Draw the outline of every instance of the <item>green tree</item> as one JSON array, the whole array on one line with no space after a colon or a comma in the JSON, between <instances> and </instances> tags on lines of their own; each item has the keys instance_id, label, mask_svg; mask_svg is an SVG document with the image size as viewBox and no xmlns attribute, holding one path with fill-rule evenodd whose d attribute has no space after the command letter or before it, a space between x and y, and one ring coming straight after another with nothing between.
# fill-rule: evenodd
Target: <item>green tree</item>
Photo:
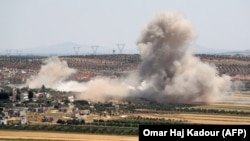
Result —
<instances>
[{"instance_id":1,"label":"green tree","mask_svg":"<svg viewBox=\"0 0 250 141\"><path fill-rule=\"evenodd\" d=\"M16 95L16 100L21 100L21 95L19 94Z\"/></svg>"},{"instance_id":2,"label":"green tree","mask_svg":"<svg viewBox=\"0 0 250 141\"><path fill-rule=\"evenodd\" d=\"M28 97L30 101L34 96L34 92L30 90L28 93Z\"/></svg>"},{"instance_id":3,"label":"green tree","mask_svg":"<svg viewBox=\"0 0 250 141\"><path fill-rule=\"evenodd\" d=\"M65 121L60 119L58 119L57 123L60 124L65 124Z\"/></svg>"},{"instance_id":4,"label":"green tree","mask_svg":"<svg viewBox=\"0 0 250 141\"><path fill-rule=\"evenodd\" d=\"M45 85L42 85L41 90L41 92L45 92L46 90L46 89Z\"/></svg>"},{"instance_id":5,"label":"green tree","mask_svg":"<svg viewBox=\"0 0 250 141\"><path fill-rule=\"evenodd\" d=\"M66 98L62 101L66 104L70 103L70 101Z\"/></svg>"}]
</instances>

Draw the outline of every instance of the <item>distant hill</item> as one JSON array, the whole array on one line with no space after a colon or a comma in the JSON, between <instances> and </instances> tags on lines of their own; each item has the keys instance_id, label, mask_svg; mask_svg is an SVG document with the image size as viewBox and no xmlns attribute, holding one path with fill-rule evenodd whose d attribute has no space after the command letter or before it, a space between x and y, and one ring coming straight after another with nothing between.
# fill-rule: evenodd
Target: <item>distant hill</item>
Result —
<instances>
[{"instance_id":1,"label":"distant hill","mask_svg":"<svg viewBox=\"0 0 250 141\"><path fill-rule=\"evenodd\" d=\"M36 47L28 49L23 49L21 53L21 55L35 55L50 56L57 55L55 56L68 55L74 55L77 53L75 52L80 46L79 50L78 55L88 55L93 54L93 52L89 45L85 45L72 42L65 42L61 43L47 46ZM239 51L235 50L229 50L221 49L209 48L202 45L194 44L189 47L193 48L196 54L209 54L228 55L250 55L250 50ZM118 49L115 45L112 47L105 47L99 46L98 51L97 49L97 54L112 54L114 49L116 50L116 53L118 53ZM140 52L134 52L137 50L133 50L129 49L131 50L127 50L127 53L132 54L137 54ZM0 50L0 55L6 55L6 50ZM17 53L15 50L11 50L11 55L17 55Z\"/></svg>"},{"instance_id":2,"label":"distant hill","mask_svg":"<svg viewBox=\"0 0 250 141\"><path fill-rule=\"evenodd\" d=\"M44 55L48 56L55 55L75 55L76 53L75 51L79 49L78 55L89 55L94 54L92 49L90 45L85 45L72 42L66 42L58 44L42 47L37 47L23 50L23 55L31 54L36 55ZM116 45L110 46L102 46L94 45L99 47L97 48L96 53L97 54L112 54L114 49L115 51L116 49L116 53L118 53L117 47ZM133 52L133 50L131 51L132 52ZM79 47L81 48L78 48Z\"/></svg>"},{"instance_id":3,"label":"distant hill","mask_svg":"<svg viewBox=\"0 0 250 141\"><path fill-rule=\"evenodd\" d=\"M86 47L86 45L83 45L72 42L63 42L65 43L56 44L48 46L36 48L34 48L23 50L23 55L27 54L42 55L74 55L75 53L74 47L80 47L78 52L79 54L81 53L81 49L84 47Z\"/></svg>"},{"instance_id":4,"label":"distant hill","mask_svg":"<svg viewBox=\"0 0 250 141\"><path fill-rule=\"evenodd\" d=\"M222 55L245 55L250 56L250 50L247 50L243 51L239 51L229 52L219 53Z\"/></svg>"},{"instance_id":5,"label":"distant hill","mask_svg":"<svg viewBox=\"0 0 250 141\"><path fill-rule=\"evenodd\" d=\"M196 52L198 54L211 54L226 55L250 55L250 50L245 50L241 51L233 50L217 49L205 47L204 46L195 44L195 45L192 46L192 47Z\"/></svg>"}]
</instances>

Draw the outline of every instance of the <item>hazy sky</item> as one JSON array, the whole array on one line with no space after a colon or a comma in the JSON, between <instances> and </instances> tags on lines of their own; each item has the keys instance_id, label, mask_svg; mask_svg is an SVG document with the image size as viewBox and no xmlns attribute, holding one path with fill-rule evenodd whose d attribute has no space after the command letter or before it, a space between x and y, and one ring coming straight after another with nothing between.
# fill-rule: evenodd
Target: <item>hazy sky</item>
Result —
<instances>
[{"instance_id":1,"label":"hazy sky","mask_svg":"<svg viewBox=\"0 0 250 141\"><path fill-rule=\"evenodd\" d=\"M0 52L4 53L6 49L17 50L24 50L30 48L37 48L37 50L41 50L46 47L67 42L72 42L86 46L82 51L90 52L92 50L87 46L95 45L99 45L102 52L110 52L114 49L117 49L116 43L126 43L124 53L138 53L135 43L142 29L150 20L153 16L160 12L167 11L179 11L188 19L193 23L195 30L198 35L194 42L197 44L207 48L229 50L243 50L250 49L250 0L0 0Z\"/></svg>"}]
</instances>

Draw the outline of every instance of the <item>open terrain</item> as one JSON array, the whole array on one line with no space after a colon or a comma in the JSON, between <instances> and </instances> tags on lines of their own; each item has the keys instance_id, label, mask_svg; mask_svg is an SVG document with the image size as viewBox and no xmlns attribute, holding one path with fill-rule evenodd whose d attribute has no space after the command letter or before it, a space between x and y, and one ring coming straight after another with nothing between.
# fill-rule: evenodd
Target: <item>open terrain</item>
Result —
<instances>
[{"instance_id":1,"label":"open terrain","mask_svg":"<svg viewBox=\"0 0 250 141\"><path fill-rule=\"evenodd\" d=\"M66 133L47 132L41 132L23 131L12 131L0 130L0 140L2 137L2 139L6 138L7 139L42 139L51 140L70 141L137 141L138 139L138 137L134 136L122 136L108 135L104 135L86 134Z\"/></svg>"},{"instance_id":2,"label":"open terrain","mask_svg":"<svg viewBox=\"0 0 250 141\"><path fill-rule=\"evenodd\" d=\"M156 118L163 118L168 119L183 120L189 122L187 123L204 124L216 124L221 125L225 124L232 125L240 125L238 124L245 125L250 125L250 115L236 115L230 114L216 113L192 113L182 112L178 113L174 112L169 112L171 113L161 114L155 114L149 113L141 114L134 114L134 116L138 116ZM250 110L250 92L237 92L233 94L226 96L221 100L215 103L206 104L200 105L196 105L190 108L199 109L205 109L209 110L210 109L224 111L240 111L249 112Z\"/></svg>"},{"instance_id":3,"label":"open terrain","mask_svg":"<svg viewBox=\"0 0 250 141\"><path fill-rule=\"evenodd\" d=\"M74 133L50 132L41 132L37 131L33 132L29 131L8 131L0 130L0 139L40 139L56 141L63 141L67 140L76 141L108 141L112 140L119 141L134 141L138 140L138 136L129 136L107 135L90 134ZM170 112L165 114L151 113L131 113L126 116L132 116L136 117L136 116L152 118L160 118L169 119L180 120L184 121L188 123L203 124L207 124L230 125L250 125L250 115L238 115L222 114L196 113L176 112L172 113ZM222 100L216 103L205 105L198 105L191 107L193 108L212 109L216 109L230 111L230 110L245 111L250 111L250 93L246 92L242 93L240 92L226 97ZM117 119L117 116L115 116L110 118Z\"/></svg>"},{"instance_id":4,"label":"open terrain","mask_svg":"<svg viewBox=\"0 0 250 141\"><path fill-rule=\"evenodd\" d=\"M188 113L180 113L178 114L134 114L134 116L148 117L153 118L160 118L171 119L187 121L188 123L203 124L211 124L226 125L224 124L231 125L250 125L250 116L236 116L232 115L214 114L210 114Z\"/></svg>"},{"instance_id":5,"label":"open terrain","mask_svg":"<svg viewBox=\"0 0 250 141\"><path fill-rule=\"evenodd\" d=\"M224 97L218 102L206 104L197 104L176 108L191 109L195 110L184 111L162 109L159 105L156 104L157 110L148 106L152 102L137 104L147 111L133 112L124 111L117 115L109 116L100 116L100 112L95 112L83 117L86 123L92 122L94 120L117 120L122 119L121 115L128 117L158 118L162 118L167 120L180 121L193 124L217 124L221 125L226 124L234 125L239 124L250 125L250 69L249 64L250 57L234 56L201 55L200 55L196 55L204 62L215 65L218 71L219 75L227 74L231 76L233 80L242 80L246 86L246 90L242 91L236 91ZM96 76L121 77L127 73L135 70L140 62L140 59L138 55L102 55L98 56L69 56L59 57L67 62L70 68L73 68L79 71L73 75L68 79L79 81L86 81L90 80ZM35 132L29 131L4 130L0 129L0 140L7 139L38 139L58 141L67 140L77 140L85 141L89 140L96 141L105 141L109 140L122 141L133 141L138 140L138 136L116 135L101 135L97 134L60 132L49 131L45 132L43 131L39 132L39 130ZM0 77L3 78L2 85L13 83L22 83L32 75L38 73L41 65L44 58L15 57L9 58L0 58L2 59L0 63L1 72ZM53 107L49 107L44 113L31 112L27 112L27 119L31 125L58 125L56 120L61 119L66 120L67 114L60 112L53 112ZM44 116L54 117L54 121L50 123L48 122L41 122ZM120 109L125 110L125 107L130 105L120 105ZM108 129L109 125L102 128ZM213 110L217 112L207 112ZM95 125L91 125L93 126L99 128Z\"/></svg>"}]
</instances>

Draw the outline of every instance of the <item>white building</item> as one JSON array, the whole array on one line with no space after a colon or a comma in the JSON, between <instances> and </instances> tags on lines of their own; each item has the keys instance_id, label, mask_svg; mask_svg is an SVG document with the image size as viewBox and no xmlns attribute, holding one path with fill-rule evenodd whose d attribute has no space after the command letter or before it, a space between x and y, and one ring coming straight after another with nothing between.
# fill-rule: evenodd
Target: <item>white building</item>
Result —
<instances>
[{"instance_id":1,"label":"white building","mask_svg":"<svg viewBox=\"0 0 250 141\"><path fill-rule=\"evenodd\" d=\"M71 102L74 102L74 96L68 96L68 100Z\"/></svg>"},{"instance_id":2,"label":"white building","mask_svg":"<svg viewBox=\"0 0 250 141\"><path fill-rule=\"evenodd\" d=\"M7 125L7 119L4 117L0 116L0 126L3 125Z\"/></svg>"}]
</instances>

